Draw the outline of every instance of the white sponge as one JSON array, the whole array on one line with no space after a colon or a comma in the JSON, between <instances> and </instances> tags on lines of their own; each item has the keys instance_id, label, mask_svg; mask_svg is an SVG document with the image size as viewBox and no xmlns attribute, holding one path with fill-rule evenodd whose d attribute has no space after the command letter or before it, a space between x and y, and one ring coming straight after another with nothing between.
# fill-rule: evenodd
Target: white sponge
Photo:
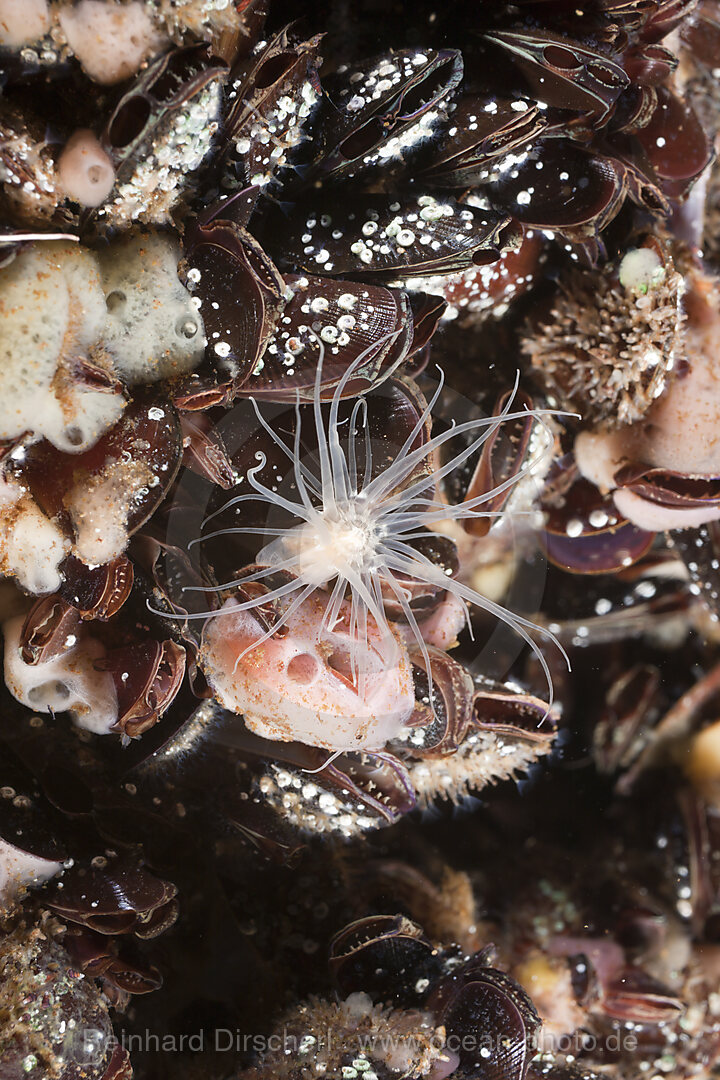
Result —
<instances>
[{"instance_id":1,"label":"white sponge","mask_svg":"<svg viewBox=\"0 0 720 1080\"><path fill-rule=\"evenodd\" d=\"M81 0L77 4L64 6L57 17L70 47L88 76L96 82L107 85L118 83L136 73L144 60L153 54L161 51L168 39L158 32L141 0L133 0L125 4L102 0Z\"/></svg>"},{"instance_id":2,"label":"white sponge","mask_svg":"<svg viewBox=\"0 0 720 1080\"><path fill-rule=\"evenodd\" d=\"M58 589L62 580L59 567L69 548L69 543L55 524L49 520L19 484L7 481L0 475L0 573L15 577L20 585L30 592L37 594L52 592Z\"/></svg>"},{"instance_id":3,"label":"white sponge","mask_svg":"<svg viewBox=\"0 0 720 1080\"><path fill-rule=\"evenodd\" d=\"M104 342L122 379L128 384L148 383L192 371L201 361L206 343L203 323L190 295L178 278L177 267L182 253L176 241L161 233L124 237L99 254L107 310L107 322L104 333Z\"/></svg>"},{"instance_id":4,"label":"white sponge","mask_svg":"<svg viewBox=\"0 0 720 1080\"><path fill-rule=\"evenodd\" d=\"M0 44L12 48L18 48L29 44L43 37L50 29L50 14L46 0L0 0Z\"/></svg>"},{"instance_id":5,"label":"white sponge","mask_svg":"<svg viewBox=\"0 0 720 1080\"><path fill-rule=\"evenodd\" d=\"M28 665L22 659L20 648L20 634L25 617L21 616L4 623L5 647L5 679L9 690L18 701L37 712L69 712L77 725L98 734L109 734L118 715L117 697L112 676L107 672L96 670L94 664L106 654L102 646L96 639L88 637L78 644L72 643L65 652L43 663Z\"/></svg>"},{"instance_id":6,"label":"white sponge","mask_svg":"<svg viewBox=\"0 0 720 1080\"><path fill-rule=\"evenodd\" d=\"M76 453L88 447L121 416L125 403L122 395L91 390L73 379L73 361L86 356L88 348L99 339L105 317L105 306L95 256L70 243L51 242L24 250L0 273L0 321L4 330L0 342L0 439L13 439L27 432L47 439L60 449Z\"/></svg>"}]
</instances>

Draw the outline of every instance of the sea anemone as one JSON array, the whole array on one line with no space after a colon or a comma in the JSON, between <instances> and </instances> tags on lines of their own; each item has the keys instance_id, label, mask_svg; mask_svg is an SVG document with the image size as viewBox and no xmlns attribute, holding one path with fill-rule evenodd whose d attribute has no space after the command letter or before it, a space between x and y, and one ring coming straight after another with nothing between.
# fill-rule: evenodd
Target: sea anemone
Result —
<instances>
[{"instance_id":1,"label":"sea anemone","mask_svg":"<svg viewBox=\"0 0 720 1080\"><path fill-rule=\"evenodd\" d=\"M720 616L719 300L720 0L498 0L487 4L403 5L299 3L282 0L0 0L0 356L0 614L6 659L0 730L0 1078L130 1080L129 1050L138 1080L279 1080L325 1074L344 1080L598 1080L664 1072L683 1080L717 1072L720 1052L720 637L699 596ZM547 408L582 414L562 424Z\"/></svg>"},{"instance_id":2,"label":"sea anemone","mask_svg":"<svg viewBox=\"0 0 720 1080\"><path fill-rule=\"evenodd\" d=\"M495 516L485 505L537 467L543 454L537 451L520 471L510 479L456 506L441 500L440 482L472 457L504 421L528 417L528 411L511 413L512 395L499 416L467 420L430 437L429 423L443 386L443 377L395 456L384 469L374 461L366 398L357 398L348 421L339 417L343 393L366 356L361 353L337 383L327 411L322 400L324 349L321 341L312 406L317 450L317 468L302 457L302 410L298 394L294 443L289 447L269 424L252 398L259 424L291 463L296 498L288 498L261 482L257 475L267 464L266 455L258 450L257 464L247 470L247 482L253 490L233 497L205 521L251 500L287 511L295 522L285 529L234 526L207 533L196 541L250 532L270 539L256 557L257 569L217 586L217 591L240 590L217 610L193 613L192 618L218 619L204 633L204 659L209 680L225 707L247 714L250 710L238 666L252 652L258 666L279 661L263 654L266 643L292 628L294 616L319 591L323 610L316 629L318 645L325 639L332 652L338 647L331 633L342 624L347 652L343 673L365 705L363 729L343 730L334 736L322 727L336 709L330 695L308 693L306 704L315 711L317 730L270 736L316 742L337 750L378 749L399 733L413 710L413 696L391 692L393 707L383 709L377 691L380 674L402 668L404 651L385 607L397 603L421 654L429 679L429 698L434 700L429 650L411 603L414 588L425 587L447 592L462 604L472 633L468 605L474 605L501 619L532 647L546 676L552 700L552 680L546 659L530 631L552 636L453 577L423 552L421 541L431 539L433 528L446 521ZM297 668L299 681L312 687L321 670L313 654L295 653L287 662ZM263 633L257 625L254 633L239 616L279 601L277 615ZM441 464L439 453L450 441L468 435L461 448ZM187 591L208 591L204 586L192 586Z\"/></svg>"}]
</instances>

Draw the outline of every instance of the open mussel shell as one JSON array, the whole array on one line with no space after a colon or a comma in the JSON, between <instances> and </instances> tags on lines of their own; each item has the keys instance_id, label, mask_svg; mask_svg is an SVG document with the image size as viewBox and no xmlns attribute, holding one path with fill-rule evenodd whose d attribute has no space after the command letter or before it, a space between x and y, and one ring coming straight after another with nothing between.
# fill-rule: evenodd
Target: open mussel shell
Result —
<instances>
[{"instance_id":1,"label":"open mussel shell","mask_svg":"<svg viewBox=\"0 0 720 1080\"><path fill-rule=\"evenodd\" d=\"M346 68L325 81L327 96L318 119L315 139L321 149L314 167L323 178L344 179L404 156L425 140L444 112L449 97L459 85L463 71L462 55L456 50L406 50L387 53Z\"/></svg>"},{"instance_id":2,"label":"open mussel shell","mask_svg":"<svg viewBox=\"0 0 720 1080\"><path fill-rule=\"evenodd\" d=\"M621 570L636 563L646 555L654 542L655 534L638 528L618 512L610 495L603 495L593 484L581 477L572 457L568 455L553 464L547 478L541 504L546 517L542 543L548 557L554 564L567 572L581 574L603 574Z\"/></svg>"},{"instance_id":3,"label":"open mussel shell","mask_svg":"<svg viewBox=\"0 0 720 1080\"><path fill-rule=\"evenodd\" d=\"M441 970L441 955L427 939L419 926L403 915L375 915L355 921L344 928L331 940L329 952L329 964L331 973L340 993L344 996L356 992L367 992L374 1000L409 1005L416 1004L422 999L429 984L437 978Z\"/></svg>"},{"instance_id":4,"label":"open mussel shell","mask_svg":"<svg viewBox=\"0 0 720 1080\"><path fill-rule=\"evenodd\" d=\"M607 117L613 105L623 90L629 86L631 80L621 66L604 54L581 43L545 30L538 32L528 31L504 30L487 33L484 38L506 52L521 71L538 99L555 108L585 112L601 123Z\"/></svg>"},{"instance_id":5,"label":"open mussel shell","mask_svg":"<svg viewBox=\"0 0 720 1080\"><path fill-rule=\"evenodd\" d=\"M427 661L418 647L411 649L416 697L416 706L408 725L411 730L406 752L418 757L452 755L462 742L473 719L473 701L476 693L473 680L463 666L446 653L433 647L427 647ZM429 686L428 659L433 689L431 700Z\"/></svg>"},{"instance_id":6,"label":"open mussel shell","mask_svg":"<svg viewBox=\"0 0 720 1080\"><path fill-rule=\"evenodd\" d=\"M181 197L185 174L199 166L210 148L213 135L218 126L221 86L227 75L227 64L212 55L208 44L190 44L173 49L151 62L145 71L141 72L113 110L101 135L101 143L115 166L116 182L108 201L100 212L112 225L138 219L165 222L173 205ZM163 169L162 180L153 175L153 169Z\"/></svg>"}]
</instances>

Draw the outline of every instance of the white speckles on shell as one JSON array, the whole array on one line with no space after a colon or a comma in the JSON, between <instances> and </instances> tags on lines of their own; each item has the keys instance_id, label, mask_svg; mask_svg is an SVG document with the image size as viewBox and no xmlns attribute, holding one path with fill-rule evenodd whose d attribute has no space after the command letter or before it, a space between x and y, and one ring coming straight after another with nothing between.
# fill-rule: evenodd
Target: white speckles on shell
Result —
<instances>
[{"instance_id":1,"label":"white speckles on shell","mask_svg":"<svg viewBox=\"0 0 720 1080\"><path fill-rule=\"evenodd\" d=\"M296 774L276 765L271 765L269 773L258 780L258 788L264 802L276 810L282 818L298 829L315 835L334 834L348 838L364 835L369 831L386 824L386 820L380 813L373 813L348 792L330 792L320 784L308 784L305 776Z\"/></svg>"},{"instance_id":2,"label":"white speckles on shell","mask_svg":"<svg viewBox=\"0 0 720 1080\"><path fill-rule=\"evenodd\" d=\"M445 111L442 104L438 108L427 111L413 124L397 134L379 143L377 148L365 155L360 163L364 168L377 166L391 160L402 160L411 152L430 140L434 134L439 121L444 117ZM357 167L354 171L359 171Z\"/></svg>"},{"instance_id":3,"label":"white speckles on shell","mask_svg":"<svg viewBox=\"0 0 720 1080\"><path fill-rule=\"evenodd\" d=\"M205 333L200 313L192 304L190 295L178 278L177 268L181 253L178 241L163 234L139 234L119 240L100 252L99 258L107 307L107 319L103 337L116 369L127 384L146 384L194 370L204 355Z\"/></svg>"},{"instance_id":4,"label":"white speckles on shell","mask_svg":"<svg viewBox=\"0 0 720 1080\"><path fill-rule=\"evenodd\" d=\"M349 351L343 358L343 362L351 362L351 358L381 336L387 339L388 331L393 325L399 329L399 313L394 295L384 288L375 286L359 290L357 294L345 292L347 284L324 278L299 277L291 279L291 286L285 296L287 303L283 316L268 343L264 356L253 372L254 377L259 375L268 359L284 365L290 376L297 357L304 353L304 360L308 360L307 349L311 355L316 354L321 343L329 359L340 358L342 350L349 346ZM381 353L377 351L371 362L375 364Z\"/></svg>"},{"instance_id":5,"label":"white speckles on shell","mask_svg":"<svg viewBox=\"0 0 720 1080\"><path fill-rule=\"evenodd\" d=\"M219 123L221 88L216 80L203 89L181 111L170 113L162 130L154 134L152 142L140 148L135 156L135 169L129 177L125 176L117 183L110 200L100 213L105 215L109 224L119 227L126 227L134 222L155 223L159 224L168 222L171 209L182 196L188 183L188 175L198 168L209 151Z\"/></svg>"},{"instance_id":6,"label":"white speckles on shell","mask_svg":"<svg viewBox=\"0 0 720 1080\"><path fill-rule=\"evenodd\" d=\"M245 164L251 182L254 186L265 187L271 183L278 169L288 165L291 153L306 137L304 126L319 99L319 95L308 79L297 89L293 88L293 96L283 95L277 101L274 108L263 113L253 112L248 121L242 124L242 136L236 144L236 152L247 157Z\"/></svg>"},{"instance_id":7,"label":"white speckles on shell","mask_svg":"<svg viewBox=\"0 0 720 1080\"><path fill-rule=\"evenodd\" d=\"M342 240L347 250L365 266L381 271L420 267L437 259L451 258L460 265L469 264L472 252L479 243L478 231L493 227L494 216L478 208L473 212L449 200L440 201L428 194L409 199L402 204L396 202L335 211L332 223L328 215L306 218L304 231L293 239L294 246L301 239L301 256L305 265L321 265L325 273L332 270L333 262L339 264L334 272L350 272L351 264L336 241Z\"/></svg>"}]
</instances>

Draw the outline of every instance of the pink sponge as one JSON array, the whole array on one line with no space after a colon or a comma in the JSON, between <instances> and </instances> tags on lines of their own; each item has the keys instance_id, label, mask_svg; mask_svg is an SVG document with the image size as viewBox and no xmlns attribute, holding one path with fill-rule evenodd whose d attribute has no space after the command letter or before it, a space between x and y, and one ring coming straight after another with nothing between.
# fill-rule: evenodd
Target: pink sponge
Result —
<instances>
[{"instance_id":1,"label":"pink sponge","mask_svg":"<svg viewBox=\"0 0 720 1080\"><path fill-rule=\"evenodd\" d=\"M68 197L84 206L93 207L100 205L107 197L112 189L115 179L114 167L110 159L101 146L93 132L87 129L82 129L75 132L68 141L61 154L58 164L58 172L61 183Z\"/></svg>"}]
</instances>

